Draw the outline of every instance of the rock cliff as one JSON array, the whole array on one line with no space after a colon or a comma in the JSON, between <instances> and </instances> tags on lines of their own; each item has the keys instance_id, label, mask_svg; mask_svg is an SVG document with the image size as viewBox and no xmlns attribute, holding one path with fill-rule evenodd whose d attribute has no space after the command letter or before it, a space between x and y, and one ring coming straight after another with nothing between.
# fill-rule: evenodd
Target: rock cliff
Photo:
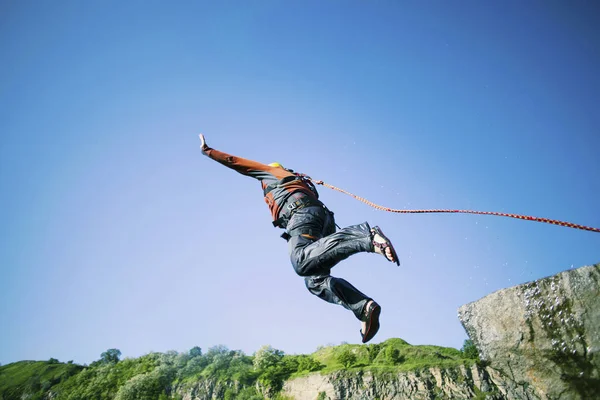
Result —
<instances>
[{"instance_id":1,"label":"rock cliff","mask_svg":"<svg viewBox=\"0 0 600 400\"><path fill-rule=\"evenodd\" d=\"M548 278L495 292L478 301L462 306L459 310L459 317L468 334L479 350L481 359L488 361L491 368L503 374L510 383L530 389L538 399L600 399L600 288L600 264L563 272Z\"/></svg>"},{"instance_id":2,"label":"rock cliff","mask_svg":"<svg viewBox=\"0 0 600 400\"><path fill-rule=\"evenodd\" d=\"M499 386L513 399L527 399L529 395L527 389L513 385L506 388L503 379L497 372L474 365L470 367L463 366L449 369L431 368L418 371L399 373L388 373L384 374L368 372L361 373L351 372L338 372L328 375L314 374L306 377L294 379L285 383L283 391L284 395L297 400L364 400L369 399L390 400L477 399L499 400L508 398L500 392Z\"/></svg>"}]
</instances>

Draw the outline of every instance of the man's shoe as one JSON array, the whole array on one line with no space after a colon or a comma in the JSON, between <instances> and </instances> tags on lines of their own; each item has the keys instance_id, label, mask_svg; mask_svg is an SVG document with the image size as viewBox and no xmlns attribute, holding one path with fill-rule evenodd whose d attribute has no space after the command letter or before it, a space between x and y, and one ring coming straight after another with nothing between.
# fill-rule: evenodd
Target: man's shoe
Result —
<instances>
[{"instance_id":1,"label":"man's shoe","mask_svg":"<svg viewBox=\"0 0 600 400\"><path fill-rule=\"evenodd\" d=\"M380 326L379 322L379 318L381 311L381 307L374 301L370 301L365 308L363 316L363 320L366 324L366 330L363 334L362 330L360 331L362 339L362 343L366 343L372 339L378 331Z\"/></svg>"}]
</instances>

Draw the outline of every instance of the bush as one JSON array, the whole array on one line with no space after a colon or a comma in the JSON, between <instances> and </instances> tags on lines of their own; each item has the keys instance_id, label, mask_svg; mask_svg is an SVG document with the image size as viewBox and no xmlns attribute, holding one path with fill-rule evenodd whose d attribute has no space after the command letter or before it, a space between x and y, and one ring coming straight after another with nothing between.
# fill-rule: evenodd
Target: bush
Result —
<instances>
[{"instance_id":1,"label":"bush","mask_svg":"<svg viewBox=\"0 0 600 400\"><path fill-rule=\"evenodd\" d=\"M403 356L402 358L398 349L392 346L387 346L384 351L384 356L387 363L390 364L394 365L404 361L404 360Z\"/></svg>"},{"instance_id":2,"label":"bush","mask_svg":"<svg viewBox=\"0 0 600 400\"><path fill-rule=\"evenodd\" d=\"M275 349L269 345L265 345L260 348L255 354L253 364L256 369L265 369L275 365L281 361L284 355L283 351Z\"/></svg>"},{"instance_id":3,"label":"bush","mask_svg":"<svg viewBox=\"0 0 600 400\"><path fill-rule=\"evenodd\" d=\"M322 368L323 366L320 362L311 357L311 356L302 355L298 357L298 362L297 371L299 372L306 371L313 372L311 371L316 371Z\"/></svg>"},{"instance_id":4,"label":"bush","mask_svg":"<svg viewBox=\"0 0 600 400\"><path fill-rule=\"evenodd\" d=\"M478 360L479 358L479 352L472 340L468 339L466 341L465 339L463 346L461 350L465 357Z\"/></svg>"},{"instance_id":5,"label":"bush","mask_svg":"<svg viewBox=\"0 0 600 400\"><path fill-rule=\"evenodd\" d=\"M379 344L373 344L371 345L366 345L367 349L370 363L374 363L373 362L381 350L381 345Z\"/></svg>"},{"instance_id":6,"label":"bush","mask_svg":"<svg viewBox=\"0 0 600 400\"><path fill-rule=\"evenodd\" d=\"M202 351L200 347L196 346L189 351L189 355L192 357L198 357L202 355Z\"/></svg>"},{"instance_id":7,"label":"bush","mask_svg":"<svg viewBox=\"0 0 600 400\"><path fill-rule=\"evenodd\" d=\"M259 395L254 387L247 387L240 390L241 391L236 391L232 388L228 388L225 392L224 396L224 400L263 400L263 397Z\"/></svg>"},{"instance_id":8,"label":"bush","mask_svg":"<svg viewBox=\"0 0 600 400\"><path fill-rule=\"evenodd\" d=\"M343 349L337 356L337 361L341 363L345 368L348 368L355 364L357 357L352 351L348 349Z\"/></svg>"},{"instance_id":9,"label":"bush","mask_svg":"<svg viewBox=\"0 0 600 400\"><path fill-rule=\"evenodd\" d=\"M121 355L121 351L117 349L108 349L107 351L102 353L101 356L101 362L107 364L115 364L119 362L119 358Z\"/></svg>"}]
</instances>

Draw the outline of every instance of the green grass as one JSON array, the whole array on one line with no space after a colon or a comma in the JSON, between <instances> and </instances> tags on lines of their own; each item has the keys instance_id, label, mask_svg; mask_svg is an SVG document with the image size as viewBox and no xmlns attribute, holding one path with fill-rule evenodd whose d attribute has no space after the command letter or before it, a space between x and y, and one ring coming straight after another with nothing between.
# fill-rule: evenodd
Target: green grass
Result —
<instances>
[{"instance_id":1,"label":"green grass","mask_svg":"<svg viewBox=\"0 0 600 400\"><path fill-rule=\"evenodd\" d=\"M401 339L393 338L376 345L357 345L346 344L338 346L327 347L319 350L311 355L325 366L319 373L325 374L341 370L370 370L376 372L404 372L417 370L430 367L452 368L461 365L471 365L475 363L474 359L467 358L460 350L438 346L424 345L413 346ZM337 359L340 354L345 351L352 351L356 356L356 362L349 368L345 368ZM393 363L385 357L385 350L388 346L398 350L399 357L397 362ZM369 346L372 354L369 354Z\"/></svg>"},{"instance_id":2,"label":"green grass","mask_svg":"<svg viewBox=\"0 0 600 400\"><path fill-rule=\"evenodd\" d=\"M0 399L6 399L17 398L23 393L29 393L38 398L45 390L79 372L84 367L74 364L52 363L46 361L21 361L0 367Z\"/></svg>"}]
</instances>

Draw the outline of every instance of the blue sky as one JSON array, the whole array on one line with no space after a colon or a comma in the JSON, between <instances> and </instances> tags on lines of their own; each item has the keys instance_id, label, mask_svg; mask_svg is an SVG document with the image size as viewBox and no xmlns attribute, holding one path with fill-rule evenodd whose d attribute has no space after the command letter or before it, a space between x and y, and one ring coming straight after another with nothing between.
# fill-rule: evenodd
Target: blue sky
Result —
<instances>
[{"instance_id":1,"label":"blue sky","mask_svg":"<svg viewBox=\"0 0 600 400\"><path fill-rule=\"evenodd\" d=\"M360 342L359 323L349 311L312 297L290 265L286 245L272 225L258 183L207 159L199 151L198 133L205 133L208 144L225 152L267 163L277 161L385 206L402 209L457 208L525 214L600 227L600 133L600 13L596 2L364 1L129 1L0 2L0 327L0 363L55 358L89 364L108 348L119 348L125 357L136 357L152 351L203 349L219 344L251 354L266 343L289 353L312 353L319 345ZM461 347L466 335L457 318L457 308L492 292L568 269L600 262L600 234L502 217L465 215L401 215L377 211L345 195L321 187L321 196L342 226L365 222L380 226L393 241L403 264L399 268L375 254L358 254L336 266L332 274L345 278L382 304L381 329L373 343L397 336L411 343Z\"/></svg>"}]
</instances>

